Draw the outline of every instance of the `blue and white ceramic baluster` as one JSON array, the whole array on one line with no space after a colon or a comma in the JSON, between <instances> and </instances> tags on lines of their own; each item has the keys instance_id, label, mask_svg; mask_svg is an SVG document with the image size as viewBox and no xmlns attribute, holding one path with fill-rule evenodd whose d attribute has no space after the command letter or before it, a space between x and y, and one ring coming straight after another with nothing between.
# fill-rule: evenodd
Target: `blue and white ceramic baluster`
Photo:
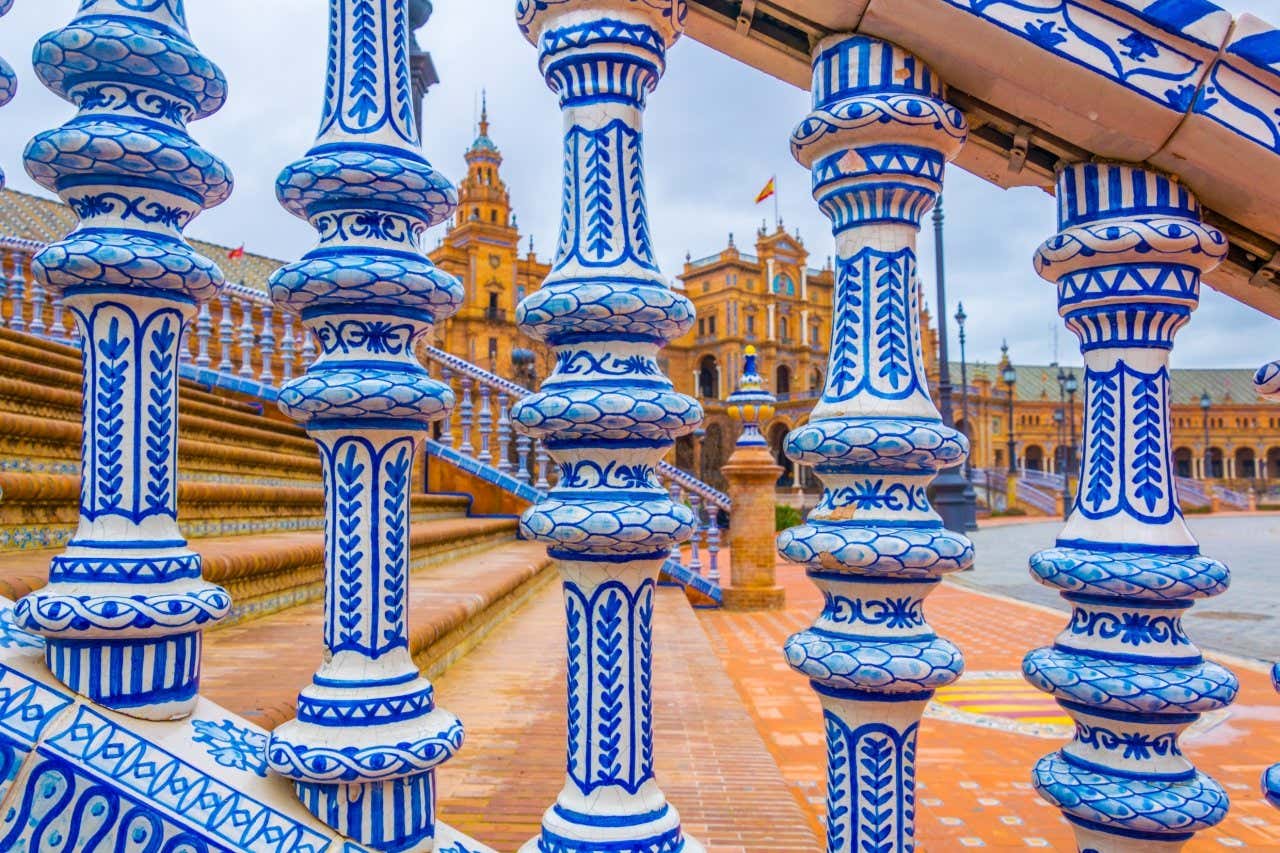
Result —
<instances>
[{"instance_id":1,"label":"blue and white ceramic baluster","mask_svg":"<svg viewBox=\"0 0 1280 853\"><path fill-rule=\"evenodd\" d=\"M1060 315L1082 343L1086 402L1080 484L1071 515L1055 546L1031 557L1031 571L1037 581L1059 590L1074 610L1069 624L1050 647L1030 651L1022 665L1029 682L1052 695L1077 723L1073 741L1036 764L1033 781L1041 795L1061 809L1074 828L1079 848L1104 853L1179 850L1194 833L1222 821L1229 803L1221 785L1195 769L1179 748L1178 737L1200 714L1227 706L1235 697L1238 682L1228 670L1206 659L1183 630L1182 615L1196 600L1222 593L1230 580L1226 566L1202 555L1181 514L1173 476L1169 413L1171 386L1168 364L1174 338L1198 303L1200 275L1216 267L1228 251L1225 236L1202 222L1200 206L1190 191L1168 176L1125 165L1083 162L1061 168L1057 181L1059 231L1036 252L1039 275L1057 284Z\"/></svg>"},{"instance_id":2,"label":"blue and white ceramic baluster","mask_svg":"<svg viewBox=\"0 0 1280 853\"><path fill-rule=\"evenodd\" d=\"M189 40L181 0L140 5L130 0L103 0L83 6L69 25L38 40L33 57L36 74L53 92L78 106L78 115L62 127L36 135L24 151L26 170L39 184L59 194L80 219L75 231L35 255L32 275L72 311L84 336L85 388L79 525L65 552L52 560L49 585L19 600L14 619L21 628L47 637L46 659L54 675L69 687L112 709L149 720L186 716L197 702L202 630L225 615L231 603L226 591L201 580L201 558L187 549L176 522L178 361L183 330L201 303L215 296L224 279L215 263L192 250L181 231L198 213L227 199L232 182L226 166L187 135L186 122L210 115L222 106L226 83L220 71Z\"/></svg>"},{"instance_id":3,"label":"blue and white ceramic baluster","mask_svg":"<svg viewBox=\"0 0 1280 853\"><path fill-rule=\"evenodd\" d=\"M479 395L480 399L477 418L477 426L480 442L479 450L476 456L477 461L487 465L491 464L492 458L490 447L490 441L493 423L490 395L490 389L487 383L480 382L479 387Z\"/></svg>"},{"instance_id":4,"label":"blue and white ceramic baluster","mask_svg":"<svg viewBox=\"0 0 1280 853\"><path fill-rule=\"evenodd\" d=\"M534 451L535 478L534 487L542 492L550 488L550 483L548 479L548 471L551 461L544 441L537 439Z\"/></svg>"},{"instance_id":5,"label":"blue and white ceramic baluster","mask_svg":"<svg viewBox=\"0 0 1280 853\"><path fill-rule=\"evenodd\" d=\"M452 423L455 416L456 407L449 410L445 417L441 419L440 443L446 447L452 448L454 444L452 430ZM452 371L447 367L442 365L441 370L441 382L452 391Z\"/></svg>"},{"instance_id":6,"label":"blue and white ceramic baluster","mask_svg":"<svg viewBox=\"0 0 1280 853\"><path fill-rule=\"evenodd\" d=\"M261 353L261 369L257 380L264 385L269 386L274 384L273 360L275 355L276 338L274 329L273 312L271 305L264 305L262 309L262 330L259 336Z\"/></svg>"},{"instance_id":7,"label":"blue and white ceramic baluster","mask_svg":"<svg viewBox=\"0 0 1280 853\"><path fill-rule=\"evenodd\" d=\"M231 375L235 369L232 359L232 348L234 341L234 325L232 311L232 297L225 293L220 296L219 301L221 305L221 317L219 325L220 358L217 370L224 375Z\"/></svg>"},{"instance_id":8,"label":"blue and white ceramic baluster","mask_svg":"<svg viewBox=\"0 0 1280 853\"><path fill-rule=\"evenodd\" d=\"M464 740L461 722L435 704L433 685L421 676L409 652L407 622L413 461L424 438L453 403L453 394L418 362L414 348L462 302L461 284L431 263L420 249L423 232L448 217L457 204L453 187L422 156L414 125L409 63L408 0L331 0L327 80L320 132L310 152L281 172L276 194L288 211L309 221L319 234L319 246L271 276L272 300L283 310L298 313L323 350L303 375L279 389L280 409L304 426L319 447L325 483L325 661L299 696L297 717L272 731L266 757L271 770L293 780L301 801L318 819L367 847L388 851L431 850L435 833L435 768L455 755Z\"/></svg>"},{"instance_id":9,"label":"blue and white ceramic baluster","mask_svg":"<svg viewBox=\"0 0 1280 853\"><path fill-rule=\"evenodd\" d=\"M458 405L459 419L460 443L458 447L459 452L469 459L474 457L474 447L472 443L472 415L473 409L471 389L472 385L472 378L465 373L460 375L461 400Z\"/></svg>"},{"instance_id":10,"label":"blue and white ceramic baluster","mask_svg":"<svg viewBox=\"0 0 1280 853\"><path fill-rule=\"evenodd\" d=\"M1273 361L1259 368L1254 378L1255 389L1260 397L1275 402L1280 402L1280 361ZM1272 805L1280 809L1280 763L1266 769L1262 779L1262 791ZM1280 663L1272 665L1271 678L1273 687L1280 692Z\"/></svg>"},{"instance_id":11,"label":"blue and white ceramic baluster","mask_svg":"<svg viewBox=\"0 0 1280 853\"><path fill-rule=\"evenodd\" d=\"M0 108L11 102L17 91L18 82L14 70L8 62L0 57ZM0 0L0 16L7 14L12 8L13 0ZM4 171L0 169L0 188L4 188L5 182Z\"/></svg>"},{"instance_id":12,"label":"blue and white ceramic baluster","mask_svg":"<svg viewBox=\"0 0 1280 853\"><path fill-rule=\"evenodd\" d=\"M499 390L497 400L499 415L497 423L497 433L498 455L497 466L498 470L504 473L510 473L512 468L510 457L511 433L511 424L509 414L509 398L507 393Z\"/></svg>"},{"instance_id":13,"label":"blue and white ceramic baluster","mask_svg":"<svg viewBox=\"0 0 1280 853\"><path fill-rule=\"evenodd\" d=\"M689 496L689 506L694 518L694 529L689 543L691 551L688 567L693 573L700 576L702 572L701 550L704 533L704 524L702 520L701 499L697 493L690 491Z\"/></svg>"},{"instance_id":14,"label":"blue and white ceramic baluster","mask_svg":"<svg viewBox=\"0 0 1280 853\"><path fill-rule=\"evenodd\" d=\"M693 519L687 507L674 504L656 479L656 465L679 437L695 429L703 415L696 401L676 392L656 360L662 344L686 332L694 320L691 302L669 288L655 261L644 194L642 110L665 68L665 52L683 31L685 0L519 0L516 13L523 32L538 47L541 72L561 102L565 132L562 230L552 271L541 288L521 302L516 314L521 329L557 352L556 367L537 393L523 399L512 410L517 429L541 439L561 470L556 487L521 518L523 533L546 543L562 574L567 620L568 676L567 781L556 802L544 815L541 834L524 851L664 851L695 851L703 848L683 834L677 812L667 802L654 777L652 633L658 571L673 547L691 536Z\"/></svg>"},{"instance_id":15,"label":"blue and white ceramic baluster","mask_svg":"<svg viewBox=\"0 0 1280 853\"><path fill-rule=\"evenodd\" d=\"M285 312L282 319L283 325L283 334L281 344L281 384L285 384L293 379L295 367L296 350L294 324L294 315L290 312Z\"/></svg>"},{"instance_id":16,"label":"blue and white ceramic baluster","mask_svg":"<svg viewBox=\"0 0 1280 853\"><path fill-rule=\"evenodd\" d=\"M246 379L253 379L252 357L255 343L254 318L254 303L249 299L245 298L240 300L242 315L242 321L239 330L239 340L241 348L241 365L238 372L239 376Z\"/></svg>"},{"instance_id":17,"label":"blue and white ceramic baluster","mask_svg":"<svg viewBox=\"0 0 1280 853\"><path fill-rule=\"evenodd\" d=\"M13 275L10 280L9 293L11 312L9 326L13 331L24 332L27 327L25 318L26 306L26 283L24 267L24 256L15 251L13 255L14 265Z\"/></svg>"},{"instance_id":18,"label":"blue and white ceramic baluster","mask_svg":"<svg viewBox=\"0 0 1280 853\"><path fill-rule=\"evenodd\" d=\"M944 574L968 568L974 556L968 539L944 528L925 492L939 470L962 463L968 449L964 436L944 425L928 391L920 337L916 246L921 220L938 198L945 164L958 154L968 132L963 114L944 100L944 85L926 64L893 44L863 36L835 35L820 41L813 54L813 110L792 135L793 154L813 175L813 196L832 223L836 242L836 306L826 383L808 424L790 433L785 450L795 463L812 466L823 482L823 496L804 524L781 533L778 540L781 555L802 565L826 598L815 626L788 639L785 656L792 667L809 678L823 705L828 757L827 850L832 851L914 851L916 736L922 712L936 689L957 680L964 664L958 648L932 631L922 605Z\"/></svg>"}]
</instances>

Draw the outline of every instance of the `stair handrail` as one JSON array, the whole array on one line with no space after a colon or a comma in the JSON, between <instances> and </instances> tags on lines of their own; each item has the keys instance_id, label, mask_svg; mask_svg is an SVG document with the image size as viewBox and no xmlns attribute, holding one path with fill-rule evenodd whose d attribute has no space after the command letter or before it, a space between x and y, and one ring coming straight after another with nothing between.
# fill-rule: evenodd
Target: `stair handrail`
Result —
<instances>
[{"instance_id":1,"label":"stair handrail","mask_svg":"<svg viewBox=\"0 0 1280 853\"><path fill-rule=\"evenodd\" d=\"M471 362L433 346L425 346L421 350L426 357L456 373L465 375L477 382L505 393L516 400L533 393L525 387L485 370ZM727 513L731 512L731 500L726 494L673 465L661 461L658 466L658 473L664 482L674 482L686 491L697 495L704 501Z\"/></svg>"},{"instance_id":2,"label":"stair handrail","mask_svg":"<svg viewBox=\"0 0 1280 853\"><path fill-rule=\"evenodd\" d=\"M1043 491L1023 478L1019 478L1016 487L1016 492L1018 500L1026 503L1044 512L1052 514L1056 508L1056 502L1054 496Z\"/></svg>"}]
</instances>

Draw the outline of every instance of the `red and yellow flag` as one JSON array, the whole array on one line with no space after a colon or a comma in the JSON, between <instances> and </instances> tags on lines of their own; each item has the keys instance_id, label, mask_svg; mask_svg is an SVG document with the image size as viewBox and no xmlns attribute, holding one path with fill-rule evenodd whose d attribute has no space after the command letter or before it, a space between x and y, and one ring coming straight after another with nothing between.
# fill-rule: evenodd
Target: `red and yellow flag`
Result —
<instances>
[{"instance_id":1,"label":"red and yellow flag","mask_svg":"<svg viewBox=\"0 0 1280 853\"><path fill-rule=\"evenodd\" d=\"M243 244L238 247L227 252L227 258L233 260L243 258L245 255L245 248Z\"/></svg>"},{"instance_id":2,"label":"red and yellow flag","mask_svg":"<svg viewBox=\"0 0 1280 853\"><path fill-rule=\"evenodd\" d=\"M761 203L775 195L776 191L776 176L770 178L768 182L756 197L755 202L757 204Z\"/></svg>"}]
</instances>

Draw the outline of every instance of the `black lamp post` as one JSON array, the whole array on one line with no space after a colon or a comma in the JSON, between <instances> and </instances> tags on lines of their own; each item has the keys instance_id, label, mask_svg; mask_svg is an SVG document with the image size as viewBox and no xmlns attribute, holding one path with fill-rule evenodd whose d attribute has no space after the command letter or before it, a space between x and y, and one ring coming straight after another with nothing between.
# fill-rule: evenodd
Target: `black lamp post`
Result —
<instances>
[{"instance_id":1,"label":"black lamp post","mask_svg":"<svg viewBox=\"0 0 1280 853\"><path fill-rule=\"evenodd\" d=\"M1064 407L1060 406L1054 410L1053 415L1056 429L1057 449L1055 455L1060 475L1063 483L1061 492L1063 504L1063 516L1065 520L1069 515L1069 491L1067 473L1067 464L1068 448L1065 441L1066 425L1066 418Z\"/></svg>"},{"instance_id":2,"label":"black lamp post","mask_svg":"<svg viewBox=\"0 0 1280 853\"><path fill-rule=\"evenodd\" d=\"M1206 390L1200 397L1199 404L1203 414L1204 447L1203 466L1203 479L1208 480L1212 478L1212 460L1209 435L1209 415L1212 404L1210 394Z\"/></svg>"},{"instance_id":3,"label":"black lamp post","mask_svg":"<svg viewBox=\"0 0 1280 853\"><path fill-rule=\"evenodd\" d=\"M938 339L938 402L944 424L954 428L955 424L948 352L947 309L945 283L945 264L943 242L943 219L942 197L938 197L932 216L935 239ZM976 496L967 477L963 476L960 465L941 472L934 482L934 504L946 527L951 530L966 531L976 530Z\"/></svg>"},{"instance_id":4,"label":"black lamp post","mask_svg":"<svg viewBox=\"0 0 1280 853\"><path fill-rule=\"evenodd\" d=\"M1064 492L1068 507L1074 502L1074 496L1070 494L1070 475L1078 463L1079 455L1077 449L1077 442L1074 415L1074 397L1078 390L1078 381L1073 371L1068 371L1064 384L1068 397L1068 406L1067 411L1069 440L1065 475Z\"/></svg>"},{"instance_id":5,"label":"black lamp post","mask_svg":"<svg viewBox=\"0 0 1280 853\"><path fill-rule=\"evenodd\" d=\"M969 398L968 391L965 321L968 320L961 301L954 317L957 323L961 360L961 401L962 419L967 432L972 432L968 409ZM971 455L966 458L964 469L965 478L970 481L970 488L972 488L971 478L972 460Z\"/></svg>"},{"instance_id":6,"label":"black lamp post","mask_svg":"<svg viewBox=\"0 0 1280 853\"><path fill-rule=\"evenodd\" d=\"M1014 427L1014 389L1017 379L1017 373L1009 358L1007 340L1002 345L1001 377L1007 387L1008 447L1008 474L1017 475L1016 452L1016 441Z\"/></svg>"}]
</instances>

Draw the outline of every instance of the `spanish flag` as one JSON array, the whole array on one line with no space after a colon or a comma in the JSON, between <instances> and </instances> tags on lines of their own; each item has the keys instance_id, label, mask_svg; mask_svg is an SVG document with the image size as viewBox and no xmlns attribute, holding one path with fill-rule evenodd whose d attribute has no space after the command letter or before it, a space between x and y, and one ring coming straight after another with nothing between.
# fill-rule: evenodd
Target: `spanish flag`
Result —
<instances>
[{"instance_id":1,"label":"spanish flag","mask_svg":"<svg viewBox=\"0 0 1280 853\"><path fill-rule=\"evenodd\" d=\"M227 252L227 258L233 260L243 258L245 255L245 247L243 243L238 247Z\"/></svg>"},{"instance_id":2,"label":"spanish flag","mask_svg":"<svg viewBox=\"0 0 1280 853\"><path fill-rule=\"evenodd\" d=\"M776 191L776 176L770 178L768 182L756 197L755 202L757 204L761 203L775 195Z\"/></svg>"}]
</instances>

